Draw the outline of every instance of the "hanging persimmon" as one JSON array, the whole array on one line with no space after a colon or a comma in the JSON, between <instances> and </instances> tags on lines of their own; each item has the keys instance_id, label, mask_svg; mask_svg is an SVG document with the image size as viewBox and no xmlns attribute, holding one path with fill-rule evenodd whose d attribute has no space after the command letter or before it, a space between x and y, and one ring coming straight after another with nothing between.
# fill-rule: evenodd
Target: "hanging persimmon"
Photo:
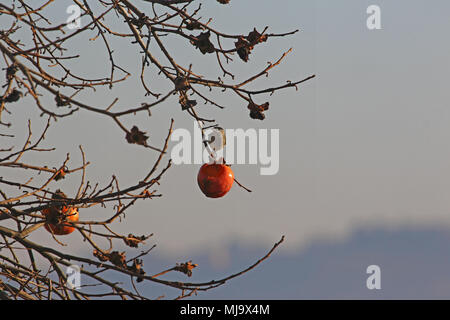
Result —
<instances>
[{"instance_id":1,"label":"hanging persimmon","mask_svg":"<svg viewBox=\"0 0 450 320\"><path fill-rule=\"evenodd\" d=\"M68 222L76 222L79 220L79 216L78 209L74 207L69 207L64 205L47 208L41 211L46 218L46 222L44 226L47 231L56 235L66 235L72 233L76 228ZM62 199L66 198L65 194L58 190L57 190L52 198L53 199Z\"/></svg>"}]
</instances>

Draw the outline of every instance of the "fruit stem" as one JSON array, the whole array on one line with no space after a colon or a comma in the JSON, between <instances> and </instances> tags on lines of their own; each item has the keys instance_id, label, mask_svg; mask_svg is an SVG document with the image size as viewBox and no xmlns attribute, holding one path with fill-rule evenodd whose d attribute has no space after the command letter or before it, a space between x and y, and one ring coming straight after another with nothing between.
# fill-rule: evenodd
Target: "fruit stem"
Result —
<instances>
[{"instance_id":1,"label":"fruit stem","mask_svg":"<svg viewBox=\"0 0 450 320\"><path fill-rule=\"evenodd\" d=\"M252 192L253 191L249 189L244 186L235 179L237 178L234 178L234 181L242 188L248 192Z\"/></svg>"}]
</instances>

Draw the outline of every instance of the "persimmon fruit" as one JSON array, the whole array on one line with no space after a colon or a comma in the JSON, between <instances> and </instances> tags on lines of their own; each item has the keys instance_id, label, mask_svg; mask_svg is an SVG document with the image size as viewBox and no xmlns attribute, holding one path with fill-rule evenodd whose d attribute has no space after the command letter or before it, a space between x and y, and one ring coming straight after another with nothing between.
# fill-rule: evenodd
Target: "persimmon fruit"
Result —
<instances>
[{"instance_id":1,"label":"persimmon fruit","mask_svg":"<svg viewBox=\"0 0 450 320\"><path fill-rule=\"evenodd\" d=\"M59 210L55 207L53 207L42 210L43 215L46 215L47 221L44 226L47 231L56 235L66 235L72 233L76 228L66 221L73 222L78 222L79 218L78 208L62 206L63 207Z\"/></svg>"},{"instance_id":2,"label":"persimmon fruit","mask_svg":"<svg viewBox=\"0 0 450 320\"><path fill-rule=\"evenodd\" d=\"M213 198L217 198L222 197L229 192L233 184L234 180L234 174L231 168L224 164L219 164L215 163L211 164L205 163L207 164L203 164L199 171L197 178L198 185L203 193L208 197Z\"/></svg>"}]
</instances>

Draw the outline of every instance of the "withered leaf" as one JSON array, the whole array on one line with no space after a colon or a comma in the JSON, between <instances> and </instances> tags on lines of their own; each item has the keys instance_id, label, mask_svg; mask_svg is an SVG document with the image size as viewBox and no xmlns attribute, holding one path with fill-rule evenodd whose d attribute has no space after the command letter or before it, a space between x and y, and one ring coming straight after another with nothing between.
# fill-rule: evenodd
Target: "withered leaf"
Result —
<instances>
[{"instance_id":1,"label":"withered leaf","mask_svg":"<svg viewBox=\"0 0 450 320\"><path fill-rule=\"evenodd\" d=\"M151 192L147 189L146 189L139 194L145 197L145 198L149 198L152 197L152 196L154 192Z\"/></svg>"},{"instance_id":2,"label":"withered leaf","mask_svg":"<svg viewBox=\"0 0 450 320\"><path fill-rule=\"evenodd\" d=\"M186 28L187 29L193 31L191 30L201 29L199 30L203 29L201 25L198 21L191 21L189 22L185 22Z\"/></svg>"},{"instance_id":3,"label":"withered leaf","mask_svg":"<svg viewBox=\"0 0 450 320\"><path fill-rule=\"evenodd\" d=\"M267 41L267 37L268 38L266 34L262 35L254 28L254 30L249 33L247 37L247 40L253 45L263 42Z\"/></svg>"},{"instance_id":4,"label":"withered leaf","mask_svg":"<svg viewBox=\"0 0 450 320\"><path fill-rule=\"evenodd\" d=\"M62 222L67 217L60 211L63 209L65 202L61 200L67 199L67 195L59 189L58 189L53 193L52 198L53 200L57 200L54 202L58 202L58 205L53 206L50 210L50 214L47 216L47 220L53 224L58 224Z\"/></svg>"},{"instance_id":5,"label":"withered leaf","mask_svg":"<svg viewBox=\"0 0 450 320\"><path fill-rule=\"evenodd\" d=\"M123 252L119 253L118 251L114 251L109 254L109 258L110 262L119 267L126 267L126 257L125 252Z\"/></svg>"},{"instance_id":6,"label":"withered leaf","mask_svg":"<svg viewBox=\"0 0 450 320\"><path fill-rule=\"evenodd\" d=\"M133 272L141 275L145 275L146 272L143 269L143 261L140 259L134 259L133 261L133 265L130 267L128 267L129 270ZM139 277L138 275L137 280L137 282L141 282L143 281L143 277Z\"/></svg>"},{"instance_id":7,"label":"withered leaf","mask_svg":"<svg viewBox=\"0 0 450 320\"><path fill-rule=\"evenodd\" d=\"M254 47L250 44L251 43L242 37L240 37L235 43L235 47L237 48L237 52L239 56L244 62L248 62L249 58L249 55Z\"/></svg>"},{"instance_id":8,"label":"withered leaf","mask_svg":"<svg viewBox=\"0 0 450 320\"><path fill-rule=\"evenodd\" d=\"M8 67L7 68L6 74L6 78L8 81L12 80L12 79L17 71L18 71L18 65L14 63Z\"/></svg>"},{"instance_id":9,"label":"withered leaf","mask_svg":"<svg viewBox=\"0 0 450 320\"><path fill-rule=\"evenodd\" d=\"M197 105L197 104L196 100L192 100L188 99L187 95L185 92L181 92L179 99L179 102L182 108L182 110L185 110L193 107Z\"/></svg>"},{"instance_id":10,"label":"withered leaf","mask_svg":"<svg viewBox=\"0 0 450 320\"><path fill-rule=\"evenodd\" d=\"M18 101L22 96L23 98L23 93L20 91L14 88L10 94L3 99L4 102L9 103Z\"/></svg>"},{"instance_id":11,"label":"withered leaf","mask_svg":"<svg viewBox=\"0 0 450 320\"><path fill-rule=\"evenodd\" d=\"M194 46L200 50L203 54L210 53L214 53L215 51L214 45L213 45L209 39L210 35L210 34L209 30L208 32L202 33L193 40L191 42Z\"/></svg>"},{"instance_id":12,"label":"withered leaf","mask_svg":"<svg viewBox=\"0 0 450 320\"><path fill-rule=\"evenodd\" d=\"M64 100L61 96L59 92L55 95L55 101L57 106L60 107L70 105L70 102L68 100Z\"/></svg>"},{"instance_id":13,"label":"withered leaf","mask_svg":"<svg viewBox=\"0 0 450 320\"><path fill-rule=\"evenodd\" d=\"M104 262L109 261L109 256L107 254L103 254L103 253L97 250L94 250L93 253L93 255L99 259L100 261Z\"/></svg>"},{"instance_id":14,"label":"withered leaf","mask_svg":"<svg viewBox=\"0 0 450 320\"><path fill-rule=\"evenodd\" d=\"M127 246L137 248L139 244L146 240L149 237L144 236L144 235L139 237L132 234L129 234L128 237L124 237L123 239L125 243Z\"/></svg>"},{"instance_id":15,"label":"withered leaf","mask_svg":"<svg viewBox=\"0 0 450 320\"><path fill-rule=\"evenodd\" d=\"M190 277L192 276L192 271L196 266L197 268L198 264L192 264L192 261L189 261L184 263L178 264L173 268L176 271L178 271L183 273Z\"/></svg>"},{"instance_id":16,"label":"withered leaf","mask_svg":"<svg viewBox=\"0 0 450 320\"><path fill-rule=\"evenodd\" d=\"M110 253L106 252L104 253L97 250L93 250L93 255L103 262L109 261L113 264L118 267L125 268L127 268L126 261L126 257L125 252L123 252L119 253L118 251L114 251Z\"/></svg>"},{"instance_id":17,"label":"withered leaf","mask_svg":"<svg viewBox=\"0 0 450 320\"><path fill-rule=\"evenodd\" d=\"M188 80L184 77L177 77L174 81L175 86L175 90L180 91L180 90L184 90L188 88L189 88L189 84Z\"/></svg>"},{"instance_id":18,"label":"withered leaf","mask_svg":"<svg viewBox=\"0 0 450 320\"><path fill-rule=\"evenodd\" d=\"M269 109L269 102L267 102L261 105L258 105L252 102L250 102L248 106L248 108L250 111L250 117L253 119L263 120L265 119L265 115L263 112Z\"/></svg>"},{"instance_id":19,"label":"withered leaf","mask_svg":"<svg viewBox=\"0 0 450 320\"><path fill-rule=\"evenodd\" d=\"M142 16L142 17L138 19L134 18L130 18L129 21L139 29L143 28L141 27L145 24L145 20L148 18L146 16Z\"/></svg>"}]
</instances>

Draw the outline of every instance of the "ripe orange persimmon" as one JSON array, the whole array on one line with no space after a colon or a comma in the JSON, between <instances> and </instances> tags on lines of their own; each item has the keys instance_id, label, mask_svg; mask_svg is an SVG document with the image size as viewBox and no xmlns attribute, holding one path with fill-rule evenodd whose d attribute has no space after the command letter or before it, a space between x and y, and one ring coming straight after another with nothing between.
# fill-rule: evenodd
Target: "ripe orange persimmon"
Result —
<instances>
[{"instance_id":1,"label":"ripe orange persimmon","mask_svg":"<svg viewBox=\"0 0 450 320\"><path fill-rule=\"evenodd\" d=\"M69 207L63 206L61 210L59 210L55 207L49 208L42 210L42 213L46 216L47 220L46 224L44 226L47 231L56 235L66 235L71 233L76 229L65 221L74 222L79 221L79 216L78 209L73 207Z\"/></svg>"},{"instance_id":2,"label":"ripe orange persimmon","mask_svg":"<svg viewBox=\"0 0 450 320\"><path fill-rule=\"evenodd\" d=\"M200 188L203 193L208 197L212 198L216 198L223 197L231 188L233 184L234 180L234 174L232 170L229 166L222 164L217 164L204 164L200 169L197 177L197 181Z\"/></svg>"}]
</instances>

